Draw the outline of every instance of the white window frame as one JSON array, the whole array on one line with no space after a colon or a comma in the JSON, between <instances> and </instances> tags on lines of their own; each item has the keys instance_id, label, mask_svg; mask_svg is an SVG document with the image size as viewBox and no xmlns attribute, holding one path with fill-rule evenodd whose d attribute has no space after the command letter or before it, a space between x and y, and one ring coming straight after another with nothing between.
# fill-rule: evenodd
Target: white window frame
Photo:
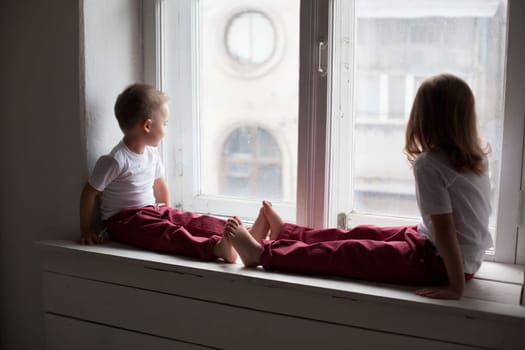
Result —
<instances>
[{"instance_id":1,"label":"white window frame","mask_svg":"<svg viewBox=\"0 0 525 350\"><path fill-rule=\"evenodd\" d=\"M337 210L346 199L338 198L331 184L343 183L336 178L348 174L350 161L347 154L336 154L330 146L332 142L351 142L348 121L344 116L328 118L331 114L338 116L338 109L331 91L331 77L337 64L332 67L333 43L336 28L332 22L334 6L342 6L339 1L301 0L301 31L299 99L299 134L297 192L296 211L292 205L276 207L286 220L313 227L333 226L337 224ZM145 68L146 80L167 91L171 100L170 128L173 133L166 138L164 150L167 175L171 190L173 205L189 210L214 214L221 211L225 214L251 218L255 216L259 203L239 200L229 202L225 213L223 200L212 197L203 198L204 206L196 206L192 197L197 190L196 185L188 175L198 171L198 164L192 161L199 147L192 135L197 122L180 116L194 115L198 112L197 91L193 83L197 74L195 62L191 58L195 53L193 31L197 17L190 0L144 0ZM508 0L508 32L502 158L497 223L496 253L486 259L509 263L525 264L525 220L523 210L525 179L525 63L525 47L522 43L521 33L525 33L525 3L515 0ZM162 15L168 11L176 11L177 31L167 33L163 29L170 21ZM354 216L353 223L370 222L371 216ZM177 76L178 82L164 80L164 76ZM172 44L161 47L162 39ZM161 63L166 60L172 63L166 67ZM388 224L388 220L382 222L375 219L377 224ZM344 30L352 32L354 27L350 26ZM331 167L338 167L338 171L330 171ZM351 2L348 10L353 11ZM350 70L347 74L351 75L355 73ZM346 49L353 50L350 44ZM352 186L348 180L346 186Z\"/></svg>"}]
</instances>

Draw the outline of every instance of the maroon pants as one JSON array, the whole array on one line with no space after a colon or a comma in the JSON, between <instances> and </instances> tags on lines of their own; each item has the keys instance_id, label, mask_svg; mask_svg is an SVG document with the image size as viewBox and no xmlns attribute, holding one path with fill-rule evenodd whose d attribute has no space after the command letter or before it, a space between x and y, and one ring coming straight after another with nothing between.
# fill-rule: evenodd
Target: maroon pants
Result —
<instances>
[{"instance_id":1,"label":"maroon pants","mask_svg":"<svg viewBox=\"0 0 525 350\"><path fill-rule=\"evenodd\" d=\"M337 229L313 229L291 224L283 224L277 240L263 242L264 251L261 257L263 268L312 274L330 274L350 277L377 282L416 285L439 285L446 284L448 280L444 264L429 240L418 234L416 226L396 227L379 227L368 225L358 226L349 231Z\"/></svg>"},{"instance_id":2,"label":"maroon pants","mask_svg":"<svg viewBox=\"0 0 525 350\"><path fill-rule=\"evenodd\" d=\"M106 224L109 236L117 241L153 251L176 254L200 258L204 260L212 260L217 257L213 254L213 249L217 242L221 239L226 221L221 219L210 216L181 211L177 209L166 207L149 206L143 208L122 210L110 218Z\"/></svg>"}]
</instances>

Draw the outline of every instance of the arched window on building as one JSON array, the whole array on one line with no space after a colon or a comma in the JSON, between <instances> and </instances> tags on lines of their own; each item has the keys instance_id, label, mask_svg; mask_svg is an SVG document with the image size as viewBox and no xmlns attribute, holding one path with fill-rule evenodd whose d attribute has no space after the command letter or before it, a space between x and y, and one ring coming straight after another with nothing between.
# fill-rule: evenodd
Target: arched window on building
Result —
<instances>
[{"instance_id":1,"label":"arched window on building","mask_svg":"<svg viewBox=\"0 0 525 350\"><path fill-rule=\"evenodd\" d=\"M220 174L221 193L224 195L258 199L264 198L277 200L282 198L282 157L280 148L272 135L266 130L260 127L246 126L236 129L227 136L222 152L222 166Z\"/></svg>"}]
</instances>

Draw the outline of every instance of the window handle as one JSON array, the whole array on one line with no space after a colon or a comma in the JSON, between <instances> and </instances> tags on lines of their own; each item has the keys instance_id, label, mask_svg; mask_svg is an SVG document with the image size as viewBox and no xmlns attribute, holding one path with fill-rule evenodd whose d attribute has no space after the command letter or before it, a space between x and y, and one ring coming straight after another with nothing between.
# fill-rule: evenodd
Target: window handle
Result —
<instances>
[{"instance_id":1,"label":"window handle","mask_svg":"<svg viewBox=\"0 0 525 350\"><path fill-rule=\"evenodd\" d=\"M317 72L321 75L323 76L327 74L327 50L328 44L326 40L322 40L318 42L318 50L317 55L318 53L317 62Z\"/></svg>"}]
</instances>

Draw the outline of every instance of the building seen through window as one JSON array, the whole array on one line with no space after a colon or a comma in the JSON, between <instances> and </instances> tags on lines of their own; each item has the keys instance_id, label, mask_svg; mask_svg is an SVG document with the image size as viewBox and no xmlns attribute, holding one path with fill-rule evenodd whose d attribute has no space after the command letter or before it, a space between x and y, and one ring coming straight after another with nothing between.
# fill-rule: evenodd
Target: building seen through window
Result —
<instances>
[{"instance_id":1,"label":"building seen through window","mask_svg":"<svg viewBox=\"0 0 525 350\"><path fill-rule=\"evenodd\" d=\"M355 70L354 95L347 97L354 101L353 143L350 152L354 153L352 174L353 192L352 211L364 213L418 217L412 174L403 153L405 126L415 94L422 80L435 74L449 72L462 78L471 86L476 98L481 135L484 141L491 144L493 151L490 156L491 172L495 184L499 173L499 149L503 110L504 45L505 41L505 1L495 0L460 1L423 1L415 3L403 0L387 2L358 0L355 4L356 37L355 56L345 58Z\"/></svg>"},{"instance_id":2,"label":"building seen through window","mask_svg":"<svg viewBox=\"0 0 525 350\"><path fill-rule=\"evenodd\" d=\"M197 191L201 198L210 198L227 201L249 200L258 203L263 198L289 203L295 202L296 193L297 163L299 47L299 1L257 0L199 0L198 5L199 61L198 72L198 110L200 187Z\"/></svg>"},{"instance_id":3,"label":"building seen through window","mask_svg":"<svg viewBox=\"0 0 525 350\"><path fill-rule=\"evenodd\" d=\"M241 127L233 131L227 138L223 148L223 155L222 168L220 174L221 180L221 194L231 196L259 199L264 197L278 200L282 199L282 182L281 159L281 152L278 145L270 134L262 128L258 127Z\"/></svg>"}]
</instances>

